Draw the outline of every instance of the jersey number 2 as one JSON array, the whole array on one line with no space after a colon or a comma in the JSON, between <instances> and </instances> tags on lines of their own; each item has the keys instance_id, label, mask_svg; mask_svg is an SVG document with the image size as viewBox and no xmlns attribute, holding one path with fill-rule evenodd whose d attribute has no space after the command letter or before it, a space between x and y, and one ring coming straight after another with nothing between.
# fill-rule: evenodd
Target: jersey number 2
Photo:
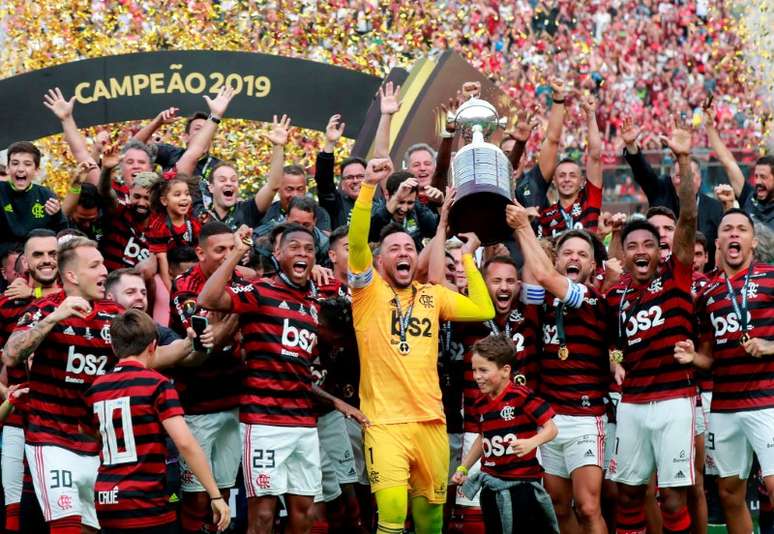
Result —
<instances>
[{"instance_id":1,"label":"jersey number 2","mask_svg":"<svg viewBox=\"0 0 774 534\"><path fill-rule=\"evenodd\" d=\"M137 462L137 454L131 416L130 397L123 397L96 402L93 408L100 422L100 431L103 443L103 465L114 465ZM113 415L116 410L120 413L120 427L123 438L123 448L120 449Z\"/></svg>"}]
</instances>

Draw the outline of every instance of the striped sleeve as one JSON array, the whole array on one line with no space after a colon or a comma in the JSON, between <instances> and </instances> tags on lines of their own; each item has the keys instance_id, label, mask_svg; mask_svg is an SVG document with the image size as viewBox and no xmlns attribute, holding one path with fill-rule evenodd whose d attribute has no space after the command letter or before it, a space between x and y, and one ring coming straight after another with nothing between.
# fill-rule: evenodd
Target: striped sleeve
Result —
<instances>
[{"instance_id":1,"label":"striped sleeve","mask_svg":"<svg viewBox=\"0 0 774 534\"><path fill-rule=\"evenodd\" d=\"M563 301L566 304L572 308L578 309L582 306L584 297L588 288L585 285L574 282L568 278L567 280L568 284L568 289Z\"/></svg>"}]
</instances>

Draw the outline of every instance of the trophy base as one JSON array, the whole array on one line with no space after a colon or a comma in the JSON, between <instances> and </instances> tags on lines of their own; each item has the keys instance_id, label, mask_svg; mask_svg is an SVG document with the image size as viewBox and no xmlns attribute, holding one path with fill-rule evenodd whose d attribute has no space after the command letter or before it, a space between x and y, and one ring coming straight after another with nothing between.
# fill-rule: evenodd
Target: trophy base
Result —
<instances>
[{"instance_id":1,"label":"trophy base","mask_svg":"<svg viewBox=\"0 0 774 534\"><path fill-rule=\"evenodd\" d=\"M482 186L478 184L475 193L457 199L451 208L449 216L449 225L453 234L469 232L474 232L484 246L490 245L505 241L513 235L513 230L507 224L505 218L505 207L512 203L511 199L503 195L501 189L493 186Z\"/></svg>"}]
</instances>

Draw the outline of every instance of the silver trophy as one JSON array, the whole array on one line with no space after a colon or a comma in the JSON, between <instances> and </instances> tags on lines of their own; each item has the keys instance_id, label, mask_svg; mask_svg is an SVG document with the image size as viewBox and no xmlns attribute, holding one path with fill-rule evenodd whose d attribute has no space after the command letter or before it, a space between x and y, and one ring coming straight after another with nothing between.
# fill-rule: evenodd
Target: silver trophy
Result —
<instances>
[{"instance_id":1,"label":"silver trophy","mask_svg":"<svg viewBox=\"0 0 774 534\"><path fill-rule=\"evenodd\" d=\"M512 166L508 158L499 147L486 141L499 129L505 127L507 118L500 118L495 107L487 101L473 97L460 106L453 120L467 144L455 155L450 168L451 185L457 189L456 199L450 211L449 222L453 233L475 232L484 246L500 242L511 235L512 231L505 222L505 206L512 202L514 189L512 181Z\"/></svg>"}]
</instances>

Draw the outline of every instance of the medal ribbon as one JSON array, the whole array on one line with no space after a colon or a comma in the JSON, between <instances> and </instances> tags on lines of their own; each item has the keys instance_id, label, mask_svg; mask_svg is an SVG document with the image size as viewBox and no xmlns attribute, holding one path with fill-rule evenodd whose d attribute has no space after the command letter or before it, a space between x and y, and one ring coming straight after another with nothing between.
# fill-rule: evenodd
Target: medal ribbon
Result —
<instances>
[{"instance_id":1,"label":"medal ribbon","mask_svg":"<svg viewBox=\"0 0 774 534\"><path fill-rule=\"evenodd\" d=\"M726 285L729 299L731 302L735 313L739 319L741 327L742 336L746 335L748 331L748 308L747 303L749 278L751 277L753 267L752 261L745 276L743 285L741 291L741 306L737 300L736 293L731 283L727 274L724 274L724 278Z\"/></svg>"},{"instance_id":2,"label":"medal ribbon","mask_svg":"<svg viewBox=\"0 0 774 534\"><path fill-rule=\"evenodd\" d=\"M496 336L500 334L499 328L494 320L489 320L485 322L485 323L490 330L492 334ZM511 340L511 326L509 321L506 321L505 328L505 335Z\"/></svg>"},{"instance_id":3,"label":"medal ribbon","mask_svg":"<svg viewBox=\"0 0 774 534\"><path fill-rule=\"evenodd\" d=\"M406 338L407 331L412 315L417 291L416 287L412 285L412 295L410 303L405 315L402 312L400 303L400 299L394 291L394 299L393 299L397 312L399 320L399 335L401 344L407 343Z\"/></svg>"},{"instance_id":4,"label":"medal ribbon","mask_svg":"<svg viewBox=\"0 0 774 534\"><path fill-rule=\"evenodd\" d=\"M624 306L627 301L626 297L629 293L631 284L631 281L626 287L621 297L619 304L618 331L618 336L619 348L623 349L625 345L624 344L626 323L634 314L640 303L642 296L642 291L633 302L630 308L631 313L627 316Z\"/></svg>"},{"instance_id":5,"label":"medal ribbon","mask_svg":"<svg viewBox=\"0 0 774 534\"><path fill-rule=\"evenodd\" d=\"M566 347L566 334L564 326L564 316L565 302L559 302L555 307L555 316L556 314L555 322L557 330L557 339L560 347Z\"/></svg>"}]
</instances>

